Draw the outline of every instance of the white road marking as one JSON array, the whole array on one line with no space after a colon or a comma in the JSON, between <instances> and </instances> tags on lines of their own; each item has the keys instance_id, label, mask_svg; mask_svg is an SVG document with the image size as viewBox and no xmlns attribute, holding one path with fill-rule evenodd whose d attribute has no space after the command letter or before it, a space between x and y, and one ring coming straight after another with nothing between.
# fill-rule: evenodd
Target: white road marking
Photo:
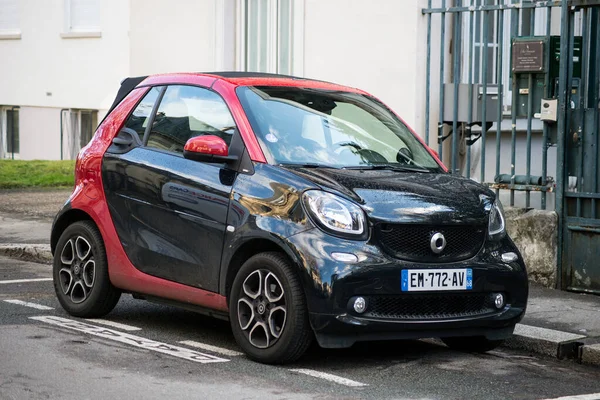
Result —
<instances>
[{"instance_id":1,"label":"white road marking","mask_svg":"<svg viewBox=\"0 0 600 400\"><path fill-rule=\"evenodd\" d=\"M100 324L109 326L126 331L137 331L141 330L141 328L112 321L103 319L87 319L86 321Z\"/></svg>"},{"instance_id":2,"label":"white road marking","mask_svg":"<svg viewBox=\"0 0 600 400\"><path fill-rule=\"evenodd\" d=\"M8 280L0 281L0 284L7 284L24 283L35 282L52 281L52 278L34 278L30 279L26 279Z\"/></svg>"},{"instance_id":3,"label":"white road marking","mask_svg":"<svg viewBox=\"0 0 600 400\"><path fill-rule=\"evenodd\" d=\"M31 319L43 322L64 328L70 329L122 343L144 349L161 353L199 363L203 363L226 362L230 360L198 352L185 348L168 344L121 332L102 327L92 325L74 320L53 316L38 316L29 318Z\"/></svg>"},{"instance_id":4,"label":"white road marking","mask_svg":"<svg viewBox=\"0 0 600 400\"><path fill-rule=\"evenodd\" d=\"M34 303L22 301L22 300L11 299L9 300L4 300L5 302L13 304L20 305L41 310L52 310L55 308Z\"/></svg>"},{"instance_id":5,"label":"white road marking","mask_svg":"<svg viewBox=\"0 0 600 400\"><path fill-rule=\"evenodd\" d=\"M363 383L355 381L335 375L318 371L307 369L290 369L291 372L301 373L309 376L318 378L326 380L343 385L353 387L359 387L368 386L368 384Z\"/></svg>"},{"instance_id":6,"label":"white road marking","mask_svg":"<svg viewBox=\"0 0 600 400\"><path fill-rule=\"evenodd\" d=\"M202 349L208 351L228 356L233 357L239 356L243 355L243 353L236 351L207 344L194 341L181 341L178 343L185 345Z\"/></svg>"},{"instance_id":7,"label":"white road marking","mask_svg":"<svg viewBox=\"0 0 600 400\"><path fill-rule=\"evenodd\" d=\"M595 393L593 394L584 394L580 395L566 396L558 398L550 399L544 399L547 400L599 400L600 398L600 393Z\"/></svg>"}]
</instances>

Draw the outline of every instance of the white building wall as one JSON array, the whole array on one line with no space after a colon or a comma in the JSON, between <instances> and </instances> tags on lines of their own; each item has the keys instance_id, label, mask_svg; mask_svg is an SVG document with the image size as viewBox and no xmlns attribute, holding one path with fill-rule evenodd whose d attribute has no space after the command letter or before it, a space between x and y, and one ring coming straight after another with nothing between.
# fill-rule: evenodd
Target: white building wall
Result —
<instances>
[{"instance_id":1,"label":"white building wall","mask_svg":"<svg viewBox=\"0 0 600 400\"><path fill-rule=\"evenodd\" d=\"M33 159L56 160L60 159L60 113L56 108L42 107L34 107L22 106L19 111L20 125L20 159L29 160Z\"/></svg>"},{"instance_id":2,"label":"white building wall","mask_svg":"<svg viewBox=\"0 0 600 400\"><path fill-rule=\"evenodd\" d=\"M217 57L216 40L216 17L221 10L216 9L226 0L179 0L175 2L162 0L131 0L130 41L130 56L131 63L130 72L131 76L171 72L207 72L215 70ZM229 19L234 19L232 13Z\"/></svg>"},{"instance_id":3,"label":"white building wall","mask_svg":"<svg viewBox=\"0 0 600 400\"><path fill-rule=\"evenodd\" d=\"M415 99L424 88L420 84L420 75L425 76L419 66L424 63L424 53L425 36L418 37L425 22L421 12L421 0L413 1L383 0L372 1L356 0L306 0L305 6L304 47L304 73L306 77L326 80L363 89L376 96L402 116L410 126L415 127L422 117L421 105Z\"/></svg>"},{"instance_id":4,"label":"white building wall","mask_svg":"<svg viewBox=\"0 0 600 400\"><path fill-rule=\"evenodd\" d=\"M2 59L0 66L0 104L64 108L72 107L94 109L108 108L122 78L128 74L129 56L128 48L129 2L120 0L105 0L101 2L101 38L62 38L60 34L65 32L64 0L22 0L19 2L21 39L17 40L0 40L0 52Z\"/></svg>"}]
</instances>

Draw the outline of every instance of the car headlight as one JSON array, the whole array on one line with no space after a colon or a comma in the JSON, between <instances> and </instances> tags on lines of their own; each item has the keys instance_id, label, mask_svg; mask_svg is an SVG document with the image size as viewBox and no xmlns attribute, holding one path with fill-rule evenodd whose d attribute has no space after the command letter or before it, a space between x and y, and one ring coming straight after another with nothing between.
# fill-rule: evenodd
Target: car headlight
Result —
<instances>
[{"instance_id":1,"label":"car headlight","mask_svg":"<svg viewBox=\"0 0 600 400\"><path fill-rule=\"evenodd\" d=\"M496 200L493 205L490 212L489 218L489 222L488 231L490 239L496 240L500 239L505 236L506 231L505 218L503 209L500 201Z\"/></svg>"},{"instance_id":2,"label":"car headlight","mask_svg":"<svg viewBox=\"0 0 600 400\"><path fill-rule=\"evenodd\" d=\"M364 212L358 205L333 194L317 190L310 190L303 193L303 201L308 212L316 224L324 230L335 235L341 235L347 237L352 237L357 239L362 237L366 234L365 225L366 225Z\"/></svg>"}]
</instances>

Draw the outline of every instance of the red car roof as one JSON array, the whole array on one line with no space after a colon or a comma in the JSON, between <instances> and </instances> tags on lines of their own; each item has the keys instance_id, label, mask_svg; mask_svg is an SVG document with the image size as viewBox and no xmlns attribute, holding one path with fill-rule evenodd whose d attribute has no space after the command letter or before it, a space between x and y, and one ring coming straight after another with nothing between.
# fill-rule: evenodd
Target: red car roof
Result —
<instances>
[{"instance_id":1,"label":"red car roof","mask_svg":"<svg viewBox=\"0 0 600 400\"><path fill-rule=\"evenodd\" d=\"M278 86L299 87L341 91L351 92L365 94L367 93L359 89L328 82L282 75L261 73L243 72L212 72L208 73L181 73L161 74L148 76L141 84L144 85L149 85L173 83L184 83L193 84L196 79L201 80L208 78L213 78L225 81L238 86Z\"/></svg>"}]
</instances>

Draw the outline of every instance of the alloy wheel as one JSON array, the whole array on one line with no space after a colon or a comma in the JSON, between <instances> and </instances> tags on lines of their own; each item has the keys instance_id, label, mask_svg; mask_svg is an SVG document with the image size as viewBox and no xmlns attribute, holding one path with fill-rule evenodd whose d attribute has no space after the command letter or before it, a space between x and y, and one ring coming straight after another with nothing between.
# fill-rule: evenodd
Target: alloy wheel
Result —
<instances>
[{"instance_id":1,"label":"alloy wheel","mask_svg":"<svg viewBox=\"0 0 600 400\"><path fill-rule=\"evenodd\" d=\"M264 269L257 269L250 273L244 281L241 287L239 299L237 303L237 315L240 328L247 336L249 343L257 348L264 349L273 346L280 337L285 327L287 312L287 308L285 300L285 292L282 284L272 271Z\"/></svg>"},{"instance_id":2,"label":"alloy wheel","mask_svg":"<svg viewBox=\"0 0 600 400\"><path fill-rule=\"evenodd\" d=\"M94 256L90 242L82 236L76 236L68 240L65 244L60 254L60 259L59 282L63 293L70 297L71 301L76 304L84 302L88 297L95 282L95 276L96 272Z\"/></svg>"}]
</instances>

